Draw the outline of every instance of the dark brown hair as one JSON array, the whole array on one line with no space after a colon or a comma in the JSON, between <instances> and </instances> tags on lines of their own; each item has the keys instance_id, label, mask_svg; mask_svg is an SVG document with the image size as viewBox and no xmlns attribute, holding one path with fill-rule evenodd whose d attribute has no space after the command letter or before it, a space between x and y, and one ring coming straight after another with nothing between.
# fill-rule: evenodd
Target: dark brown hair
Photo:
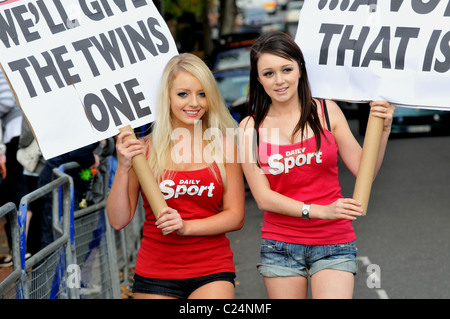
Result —
<instances>
[{"instance_id":1,"label":"dark brown hair","mask_svg":"<svg viewBox=\"0 0 450 319\"><path fill-rule=\"evenodd\" d=\"M303 54L294 40L288 35L282 32L275 31L263 34L256 41L251 48L250 59L251 64L250 71L249 95L248 104L248 115L253 117L255 123L254 127L256 132L258 146L259 144L259 136L258 129L265 118L267 114L272 101L258 80L257 63L260 56L265 53L269 53L277 56L297 62L301 73L298 88L299 100L301 108L301 116L291 136L292 142L296 133L300 130L303 142L303 133L307 124L309 124L314 133L316 140L316 151L319 151L321 144L321 132L323 135L323 129L318 115L316 103L313 100L306 69Z\"/></svg>"}]
</instances>

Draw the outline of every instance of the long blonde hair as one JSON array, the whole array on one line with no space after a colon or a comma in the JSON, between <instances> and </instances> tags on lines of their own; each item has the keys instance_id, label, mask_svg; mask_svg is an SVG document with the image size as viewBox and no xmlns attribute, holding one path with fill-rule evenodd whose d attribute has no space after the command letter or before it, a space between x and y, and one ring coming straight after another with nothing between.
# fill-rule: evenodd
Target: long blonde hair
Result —
<instances>
[{"instance_id":1,"label":"long blonde hair","mask_svg":"<svg viewBox=\"0 0 450 319\"><path fill-rule=\"evenodd\" d=\"M185 53L173 57L167 64L165 68L161 79L158 100L158 108L156 114L155 121L152 125L152 131L149 135L146 144L151 145L148 157L149 164L158 182L165 175L165 171L174 169L172 161L169 160L175 144L171 137L174 129L171 116L170 97L170 92L173 80L180 71L184 71L189 73L196 77L200 82L204 91L208 105L207 111L202 118L202 135L205 140L205 132L210 128L217 130L225 137L227 128L232 128L234 132L237 126L236 122L232 117L224 102L217 85L215 79L207 65L198 57L189 53ZM223 145L223 140L219 141L215 138L211 138L208 146L213 150L211 154L219 169L223 184L226 185L225 163L224 154L220 149ZM215 171L212 167L213 163L209 163L210 168L216 177ZM235 143L235 134L232 135Z\"/></svg>"}]
</instances>

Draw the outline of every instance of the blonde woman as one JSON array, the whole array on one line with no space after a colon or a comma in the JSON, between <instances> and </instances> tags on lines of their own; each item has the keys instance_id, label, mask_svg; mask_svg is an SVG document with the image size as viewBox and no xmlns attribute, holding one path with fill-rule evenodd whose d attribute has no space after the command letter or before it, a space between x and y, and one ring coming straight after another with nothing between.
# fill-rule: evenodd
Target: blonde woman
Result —
<instances>
[{"instance_id":1,"label":"blonde woman","mask_svg":"<svg viewBox=\"0 0 450 319\"><path fill-rule=\"evenodd\" d=\"M196 56L187 53L176 56L169 61L162 76L158 110L151 134L140 141L134 140L122 141L129 133L120 133L117 137L118 166L108 200L107 209L110 223L116 230L125 227L132 219L136 208L140 186L132 167L132 156L144 153L169 207L159 212L157 220L143 194L146 213L142 239L135 270L134 298L233 298L235 271L232 251L225 233L241 229L244 221L245 194L241 167L237 160L237 150L234 138L227 135L227 129L234 129L236 125L224 104L213 76L204 62ZM170 234L163 235L162 230Z\"/></svg>"}]
</instances>

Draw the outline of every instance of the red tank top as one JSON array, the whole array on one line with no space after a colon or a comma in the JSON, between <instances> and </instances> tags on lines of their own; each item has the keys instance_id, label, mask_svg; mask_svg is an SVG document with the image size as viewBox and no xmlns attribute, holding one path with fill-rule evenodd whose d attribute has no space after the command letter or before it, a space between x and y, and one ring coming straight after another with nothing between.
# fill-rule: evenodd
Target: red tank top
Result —
<instances>
[{"instance_id":1,"label":"red tank top","mask_svg":"<svg viewBox=\"0 0 450 319\"><path fill-rule=\"evenodd\" d=\"M331 132L325 129L324 132L328 140L322 135L320 152L316 153L316 140L314 136L300 143L285 145L276 145L260 141L259 154L262 167L269 181L271 189L296 200L312 204L327 205L342 197L338 178L337 155L338 148ZM264 224L262 228L262 238L298 244L313 245L325 245L349 242L356 239L354 230L351 221L342 219L332 220L311 219L307 220L297 217L292 217L270 212L264 212Z\"/></svg>"},{"instance_id":2,"label":"red tank top","mask_svg":"<svg viewBox=\"0 0 450 319\"><path fill-rule=\"evenodd\" d=\"M224 234L213 236L179 236L175 232L165 235L155 225L156 220L144 194L142 194L146 213L143 231L143 236L137 258L135 272L139 275L150 278L179 279L198 277L220 272L234 272L233 254L231 250L229 241ZM162 193L169 207L176 209L184 220L207 218L222 211L222 202L223 188L218 168L214 165L219 182L208 168L190 171L174 171L168 172L167 177L159 185Z\"/></svg>"}]
</instances>

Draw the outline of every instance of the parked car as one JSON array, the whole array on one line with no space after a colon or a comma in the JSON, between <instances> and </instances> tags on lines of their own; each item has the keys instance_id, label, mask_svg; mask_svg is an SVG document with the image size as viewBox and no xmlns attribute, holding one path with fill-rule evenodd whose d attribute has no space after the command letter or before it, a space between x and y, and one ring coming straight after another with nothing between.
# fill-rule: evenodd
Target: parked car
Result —
<instances>
[{"instance_id":1,"label":"parked car","mask_svg":"<svg viewBox=\"0 0 450 319\"><path fill-rule=\"evenodd\" d=\"M287 3L286 11L285 20L287 32L288 32L294 39L296 34L298 26L300 13L304 3L304 1L291 1Z\"/></svg>"},{"instance_id":2,"label":"parked car","mask_svg":"<svg viewBox=\"0 0 450 319\"><path fill-rule=\"evenodd\" d=\"M245 11L251 8L260 8L264 9L267 13L272 14L276 13L277 7L277 1L271 0L237 0L236 3L237 7L242 10Z\"/></svg>"},{"instance_id":3,"label":"parked car","mask_svg":"<svg viewBox=\"0 0 450 319\"><path fill-rule=\"evenodd\" d=\"M230 69L250 67L250 52L251 46L241 46L243 47L233 48L218 52L214 61L213 68L214 71Z\"/></svg>"},{"instance_id":4,"label":"parked car","mask_svg":"<svg viewBox=\"0 0 450 319\"><path fill-rule=\"evenodd\" d=\"M211 70L213 71L245 67L249 67L250 63L250 49L256 38L260 35L260 31L253 31L239 32L223 35L219 40L218 46L215 50L212 57Z\"/></svg>"},{"instance_id":5,"label":"parked car","mask_svg":"<svg viewBox=\"0 0 450 319\"><path fill-rule=\"evenodd\" d=\"M404 107L395 104L396 109L394 115L391 130L391 135L396 136L411 134L441 134L450 133L450 111L444 111L429 109L424 109ZM369 105L360 104L358 115L359 123L359 134L364 135L366 130L370 107Z\"/></svg>"},{"instance_id":6,"label":"parked car","mask_svg":"<svg viewBox=\"0 0 450 319\"><path fill-rule=\"evenodd\" d=\"M304 2L305 1L291 1L287 4L286 11L286 18L285 16L286 22L296 22L298 23L300 12L303 6Z\"/></svg>"},{"instance_id":7,"label":"parked car","mask_svg":"<svg viewBox=\"0 0 450 319\"><path fill-rule=\"evenodd\" d=\"M263 7L269 14L273 14L276 13L277 9L277 2L275 1L266 1L263 3Z\"/></svg>"},{"instance_id":8,"label":"parked car","mask_svg":"<svg viewBox=\"0 0 450 319\"><path fill-rule=\"evenodd\" d=\"M214 62L211 69L215 78L222 96L234 119L238 122L246 115L246 103L249 84L250 62L250 52L251 46L255 40L260 34L259 32L249 32L247 33L235 33L223 36L221 40L221 46L215 56Z\"/></svg>"},{"instance_id":9,"label":"parked car","mask_svg":"<svg viewBox=\"0 0 450 319\"><path fill-rule=\"evenodd\" d=\"M277 9L285 10L287 7L287 3L288 5L289 0L276 0L277 4Z\"/></svg>"},{"instance_id":10,"label":"parked car","mask_svg":"<svg viewBox=\"0 0 450 319\"><path fill-rule=\"evenodd\" d=\"M283 15L270 15L261 25L261 33L271 32L274 31L278 31L285 32L286 30L286 24Z\"/></svg>"},{"instance_id":11,"label":"parked car","mask_svg":"<svg viewBox=\"0 0 450 319\"><path fill-rule=\"evenodd\" d=\"M450 112L430 109L425 109L411 108L396 106L391 131L392 134L410 133L412 134L421 133L442 133L449 132L450 126Z\"/></svg>"},{"instance_id":12,"label":"parked car","mask_svg":"<svg viewBox=\"0 0 450 319\"><path fill-rule=\"evenodd\" d=\"M248 66L244 68L239 68L216 71L213 73L217 83L220 92L234 119L239 123L246 114L247 97L249 86L249 74L250 70Z\"/></svg>"},{"instance_id":13,"label":"parked car","mask_svg":"<svg viewBox=\"0 0 450 319\"><path fill-rule=\"evenodd\" d=\"M259 25L263 23L268 17L268 14L264 8L254 7L256 8L250 8L246 10L243 14L243 24L247 26L252 25Z\"/></svg>"}]
</instances>

